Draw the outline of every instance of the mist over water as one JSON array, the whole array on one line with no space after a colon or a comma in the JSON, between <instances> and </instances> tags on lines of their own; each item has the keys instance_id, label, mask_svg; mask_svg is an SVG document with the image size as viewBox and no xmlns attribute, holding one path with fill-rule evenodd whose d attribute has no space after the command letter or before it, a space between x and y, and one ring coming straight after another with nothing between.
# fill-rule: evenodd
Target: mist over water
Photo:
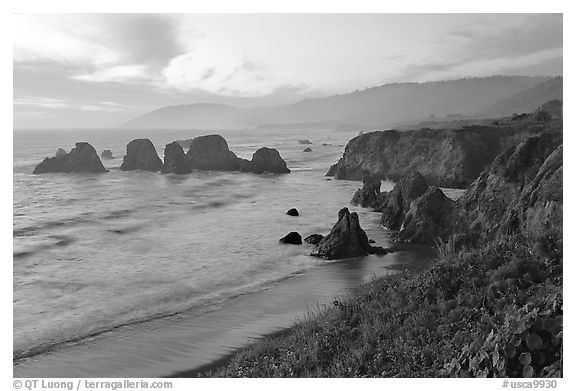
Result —
<instances>
[{"instance_id":1,"label":"mist over water","mask_svg":"<svg viewBox=\"0 0 576 391\"><path fill-rule=\"evenodd\" d=\"M260 146L278 148L293 173L287 175L211 172L196 171L189 175L177 175L119 170L126 143L135 138L150 137L162 159L164 145L174 140L194 137L208 132L173 130L169 131L96 129L77 131L23 131L14 133L14 356L30 355L37 349L137 321L222 302L238 294L256 291L296 273L318 266L325 261L308 256L313 247L280 245L278 239L291 231L299 231L303 237L313 233L327 233L336 220L337 210L347 205L359 182L328 180L324 175L329 166L339 158L350 135L330 131L298 132L260 130L220 132L227 140L231 150L241 157L249 158ZM99 153L104 149L111 149L116 159L102 161L111 172L104 174L31 174L35 165L61 147L68 151L78 141L89 141ZM362 226L368 231L378 229L375 213L359 209ZM297 139L311 139L313 152L305 154ZM302 214L297 218L285 215L285 210L295 206Z\"/></svg>"}]
</instances>

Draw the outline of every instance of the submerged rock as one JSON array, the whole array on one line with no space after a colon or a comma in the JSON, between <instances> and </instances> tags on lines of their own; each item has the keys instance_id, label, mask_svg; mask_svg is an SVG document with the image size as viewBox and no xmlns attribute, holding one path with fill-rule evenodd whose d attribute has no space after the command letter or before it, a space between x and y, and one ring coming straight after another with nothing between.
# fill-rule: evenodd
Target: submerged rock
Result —
<instances>
[{"instance_id":1,"label":"submerged rock","mask_svg":"<svg viewBox=\"0 0 576 391\"><path fill-rule=\"evenodd\" d=\"M104 159L114 159L114 157L111 151L112 150L103 150L101 154L101 158Z\"/></svg>"},{"instance_id":2,"label":"submerged rock","mask_svg":"<svg viewBox=\"0 0 576 391\"><path fill-rule=\"evenodd\" d=\"M312 149L308 147L309 148L304 149L303 152L312 152L313 150Z\"/></svg>"},{"instance_id":3,"label":"submerged rock","mask_svg":"<svg viewBox=\"0 0 576 391\"><path fill-rule=\"evenodd\" d=\"M161 172L163 173L186 174L192 171L188 157L179 143L176 141L166 145L164 152L164 161Z\"/></svg>"},{"instance_id":4,"label":"submerged rock","mask_svg":"<svg viewBox=\"0 0 576 391\"><path fill-rule=\"evenodd\" d=\"M342 208L338 214L338 220L329 234L320 241L316 250L310 255L322 257L329 259L339 259L365 256L372 253L386 253L385 249L370 246L367 235L360 226L359 219L356 212L350 213L348 208Z\"/></svg>"},{"instance_id":5,"label":"submerged rock","mask_svg":"<svg viewBox=\"0 0 576 391\"><path fill-rule=\"evenodd\" d=\"M386 201L382 208L381 224L388 229L400 229L405 216L408 212L410 208L410 203L425 193L428 188L426 181L419 172L415 171L410 173L398 181L395 185L392 191L388 193Z\"/></svg>"},{"instance_id":6,"label":"submerged rock","mask_svg":"<svg viewBox=\"0 0 576 391\"><path fill-rule=\"evenodd\" d=\"M304 140L298 140L298 143L301 144L308 145L313 143L310 140L306 139Z\"/></svg>"},{"instance_id":7,"label":"submerged rock","mask_svg":"<svg viewBox=\"0 0 576 391\"><path fill-rule=\"evenodd\" d=\"M404 219L397 239L402 242L406 242L432 245L447 242L454 232L455 226L456 202L450 199L437 187L430 187L423 195L411 203L410 208Z\"/></svg>"},{"instance_id":8,"label":"submerged rock","mask_svg":"<svg viewBox=\"0 0 576 391\"><path fill-rule=\"evenodd\" d=\"M304 239L304 241L310 244L316 245L317 244L324 238L324 236L320 234L312 234L310 235Z\"/></svg>"},{"instance_id":9,"label":"submerged rock","mask_svg":"<svg viewBox=\"0 0 576 391\"><path fill-rule=\"evenodd\" d=\"M162 167L162 162L158 156L155 148L150 139L136 139L131 141L127 145L127 151L120 169L126 171L132 170L153 171L159 171Z\"/></svg>"},{"instance_id":10,"label":"submerged rock","mask_svg":"<svg viewBox=\"0 0 576 391\"><path fill-rule=\"evenodd\" d=\"M293 244L298 245L302 244L302 239L301 235L297 232L291 232L279 240L281 241L280 242L284 244Z\"/></svg>"},{"instance_id":11,"label":"submerged rock","mask_svg":"<svg viewBox=\"0 0 576 391\"><path fill-rule=\"evenodd\" d=\"M100 173L107 172L100 159L97 154L96 150L87 142L78 142L72 150L68 153L58 154L54 157L45 159L35 167L33 173L38 174L54 172L71 173Z\"/></svg>"},{"instance_id":12,"label":"submerged rock","mask_svg":"<svg viewBox=\"0 0 576 391\"><path fill-rule=\"evenodd\" d=\"M296 208L293 208L289 209L286 213L287 215L294 216L299 216L299 213L297 209Z\"/></svg>"}]
</instances>

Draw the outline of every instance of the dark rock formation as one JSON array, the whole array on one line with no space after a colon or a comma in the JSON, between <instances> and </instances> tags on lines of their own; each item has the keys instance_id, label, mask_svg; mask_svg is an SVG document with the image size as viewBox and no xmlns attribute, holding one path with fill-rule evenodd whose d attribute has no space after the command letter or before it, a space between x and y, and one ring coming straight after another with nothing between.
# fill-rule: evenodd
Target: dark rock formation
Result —
<instances>
[{"instance_id":1,"label":"dark rock formation","mask_svg":"<svg viewBox=\"0 0 576 391\"><path fill-rule=\"evenodd\" d=\"M136 139L131 141L127 145L127 151L120 169L126 171L132 170L153 171L159 171L162 167L162 162L158 156L153 143L148 139Z\"/></svg>"},{"instance_id":2,"label":"dark rock formation","mask_svg":"<svg viewBox=\"0 0 576 391\"><path fill-rule=\"evenodd\" d=\"M308 147L309 148L304 149L303 152L312 152L313 150L312 149Z\"/></svg>"},{"instance_id":3,"label":"dark rock formation","mask_svg":"<svg viewBox=\"0 0 576 391\"><path fill-rule=\"evenodd\" d=\"M452 200L446 197L442 191L436 187L430 187L423 195L411 203L410 208L404 219L400 230L397 237L398 241L433 245L435 244L447 242L454 232L456 208L456 203Z\"/></svg>"},{"instance_id":4,"label":"dark rock formation","mask_svg":"<svg viewBox=\"0 0 576 391\"><path fill-rule=\"evenodd\" d=\"M317 245L324 237L323 235L319 234L312 234L307 237L303 240L306 242L313 245Z\"/></svg>"},{"instance_id":5,"label":"dark rock formation","mask_svg":"<svg viewBox=\"0 0 576 391\"><path fill-rule=\"evenodd\" d=\"M54 157L45 159L35 167L33 173L38 174L54 172L73 173L100 173L107 172L99 158L96 151L89 143L83 142L78 142L72 150L68 153L62 154L58 154Z\"/></svg>"},{"instance_id":6,"label":"dark rock formation","mask_svg":"<svg viewBox=\"0 0 576 391\"><path fill-rule=\"evenodd\" d=\"M299 216L299 213L297 209L296 208L293 208L289 209L286 213L287 215L294 216Z\"/></svg>"},{"instance_id":7,"label":"dark rock formation","mask_svg":"<svg viewBox=\"0 0 576 391\"><path fill-rule=\"evenodd\" d=\"M404 219L410 208L410 203L425 193L428 188L426 181L420 173L415 171L410 173L398 181L395 185L393 189L388 195L385 203L382 208L381 224L388 229L399 229Z\"/></svg>"},{"instance_id":8,"label":"dark rock formation","mask_svg":"<svg viewBox=\"0 0 576 391\"><path fill-rule=\"evenodd\" d=\"M265 172L282 174L290 172L285 162L276 149L263 147L259 149L253 154L252 159L249 163L248 167L250 172L258 173L263 173Z\"/></svg>"},{"instance_id":9,"label":"dark rock formation","mask_svg":"<svg viewBox=\"0 0 576 391\"><path fill-rule=\"evenodd\" d=\"M101 158L104 159L114 159L114 157L111 151L112 150L103 150L101 154Z\"/></svg>"},{"instance_id":10,"label":"dark rock formation","mask_svg":"<svg viewBox=\"0 0 576 391\"><path fill-rule=\"evenodd\" d=\"M195 169L223 171L234 171L238 169L238 162L239 158L230 150L226 141L221 135L207 135L194 138L191 140L190 147L187 153L190 160L190 167Z\"/></svg>"},{"instance_id":11,"label":"dark rock formation","mask_svg":"<svg viewBox=\"0 0 576 391\"><path fill-rule=\"evenodd\" d=\"M551 153L541 166L534 178L523 188L521 194L511 205L507 212L499 231L506 233L520 232L527 236L548 241L554 240L561 243L555 248L561 248L563 234L563 148L561 144L555 151Z\"/></svg>"},{"instance_id":12,"label":"dark rock formation","mask_svg":"<svg viewBox=\"0 0 576 391\"><path fill-rule=\"evenodd\" d=\"M360 226L358 216L356 212L350 213L347 208L342 208L338 214L338 220L329 234L320 241L317 248L311 255L316 256L323 257L327 259L338 259L364 256L373 253L383 254L387 251L379 247L371 247L365 232Z\"/></svg>"},{"instance_id":13,"label":"dark rock formation","mask_svg":"<svg viewBox=\"0 0 576 391\"><path fill-rule=\"evenodd\" d=\"M63 156L67 154L67 153L64 149L60 148L57 151L55 156Z\"/></svg>"},{"instance_id":14,"label":"dark rock formation","mask_svg":"<svg viewBox=\"0 0 576 391\"><path fill-rule=\"evenodd\" d=\"M308 145L313 143L311 141L306 139L307 140L298 140L298 143L301 144Z\"/></svg>"},{"instance_id":15,"label":"dark rock formation","mask_svg":"<svg viewBox=\"0 0 576 391\"><path fill-rule=\"evenodd\" d=\"M284 244L293 244L298 245L302 244L302 239L301 235L297 232L291 232L279 240L281 241L280 242Z\"/></svg>"},{"instance_id":16,"label":"dark rock formation","mask_svg":"<svg viewBox=\"0 0 576 391\"><path fill-rule=\"evenodd\" d=\"M176 141L166 145L164 152L164 162L161 171L163 173L186 174L190 173L192 171L189 160L187 156L179 143Z\"/></svg>"},{"instance_id":17,"label":"dark rock formation","mask_svg":"<svg viewBox=\"0 0 576 391\"><path fill-rule=\"evenodd\" d=\"M562 142L562 134L552 133L528 138L515 147L509 148L498 156L484 172L479 176L458 201L461 217L467 226L468 230L482 234L491 233L496 231L502 218L506 213L512 202L519 197L523 189L537 174L545 160Z\"/></svg>"},{"instance_id":18,"label":"dark rock formation","mask_svg":"<svg viewBox=\"0 0 576 391\"><path fill-rule=\"evenodd\" d=\"M478 125L468 126L458 129L424 129L401 132L393 130L370 132L354 138L347 144L343 157L328 170L327 176L333 176L337 179L362 180L365 171L367 171L381 178L387 178L396 181L411 171L418 170L429 184L443 187L464 188L474 181L499 153L528 137L544 133L561 132L562 120L556 120L541 122L533 119L524 121L512 121L503 125Z\"/></svg>"},{"instance_id":19,"label":"dark rock formation","mask_svg":"<svg viewBox=\"0 0 576 391\"><path fill-rule=\"evenodd\" d=\"M190 167L194 169L225 171L234 171L251 172L260 174L265 172L276 173L289 173L290 171L276 149L268 148L264 147L257 150L253 155L250 161L239 158L230 150L226 141L221 135L208 135L195 138L190 141L190 148L187 153L190 163Z\"/></svg>"},{"instance_id":20,"label":"dark rock formation","mask_svg":"<svg viewBox=\"0 0 576 391\"><path fill-rule=\"evenodd\" d=\"M380 201L379 197L380 193L381 181L380 179L369 172L365 172L363 180L363 186L355 192L350 202L352 206L353 205L359 205L366 208L371 207L377 207Z\"/></svg>"}]
</instances>

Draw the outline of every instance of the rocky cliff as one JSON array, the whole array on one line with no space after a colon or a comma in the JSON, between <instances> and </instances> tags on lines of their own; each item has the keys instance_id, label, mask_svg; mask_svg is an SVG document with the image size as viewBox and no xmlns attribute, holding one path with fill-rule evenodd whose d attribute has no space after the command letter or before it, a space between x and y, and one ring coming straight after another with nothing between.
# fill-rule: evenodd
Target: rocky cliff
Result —
<instances>
[{"instance_id":1,"label":"rocky cliff","mask_svg":"<svg viewBox=\"0 0 576 391\"><path fill-rule=\"evenodd\" d=\"M350 140L341 159L329 169L326 176L333 176L337 179L362 180L365 171L381 179L386 178L397 181L408 173L414 171L419 171L430 185L445 187L464 188L473 182L478 176L494 159L500 152L528 137L545 133L562 133L562 120L551 116L543 118L543 110L538 110L539 114L529 115L519 118L510 118L496 122L496 126L482 125L467 126L460 129L422 129L403 132L392 130L372 132L360 135Z\"/></svg>"},{"instance_id":2,"label":"rocky cliff","mask_svg":"<svg viewBox=\"0 0 576 391\"><path fill-rule=\"evenodd\" d=\"M398 241L429 244L445 242L452 238L465 242L472 243L482 238L492 238L498 235L507 235L517 233L550 243L554 242L553 248L558 248L557 242L562 240L562 134L552 133L528 138L519 144L504 150L479 176L456 202L448 199L441 190L433 187L427 190L425 194L410 203L410 208L404 219L397 237Z\"/></svg>"}]
</instances>

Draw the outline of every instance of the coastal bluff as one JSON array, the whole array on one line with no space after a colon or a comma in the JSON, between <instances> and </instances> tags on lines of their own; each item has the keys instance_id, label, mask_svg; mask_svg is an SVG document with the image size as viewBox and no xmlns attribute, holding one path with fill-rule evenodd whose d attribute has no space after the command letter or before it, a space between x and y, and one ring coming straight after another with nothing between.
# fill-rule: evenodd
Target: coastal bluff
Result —
<instances>
[{"instance_id":1,"label":"coastal bluff","mask_svg":"<svg viewBox=\"0 0 576 391\"><path fill-rule=\"evenodd\" d=\"M480 174L502 151L528 137L546 133L562 133L562 119L558 118L558 114L550 115L540 109L533 113L524 115L517 115L499 120L492 120L479 124L458 128L436 129L424 128L416 130L402 131L393 130L377 131L362 134L350 140L346 147L342 158L327 171L326 176L332 176L337 179L354 180L363 180L367 172L377 178L397 181L411 171L419 171L428 184L434 186L456 188L467 188ZM551 104L543 104L544 109Z\"/></svg>"}]
</instances>

